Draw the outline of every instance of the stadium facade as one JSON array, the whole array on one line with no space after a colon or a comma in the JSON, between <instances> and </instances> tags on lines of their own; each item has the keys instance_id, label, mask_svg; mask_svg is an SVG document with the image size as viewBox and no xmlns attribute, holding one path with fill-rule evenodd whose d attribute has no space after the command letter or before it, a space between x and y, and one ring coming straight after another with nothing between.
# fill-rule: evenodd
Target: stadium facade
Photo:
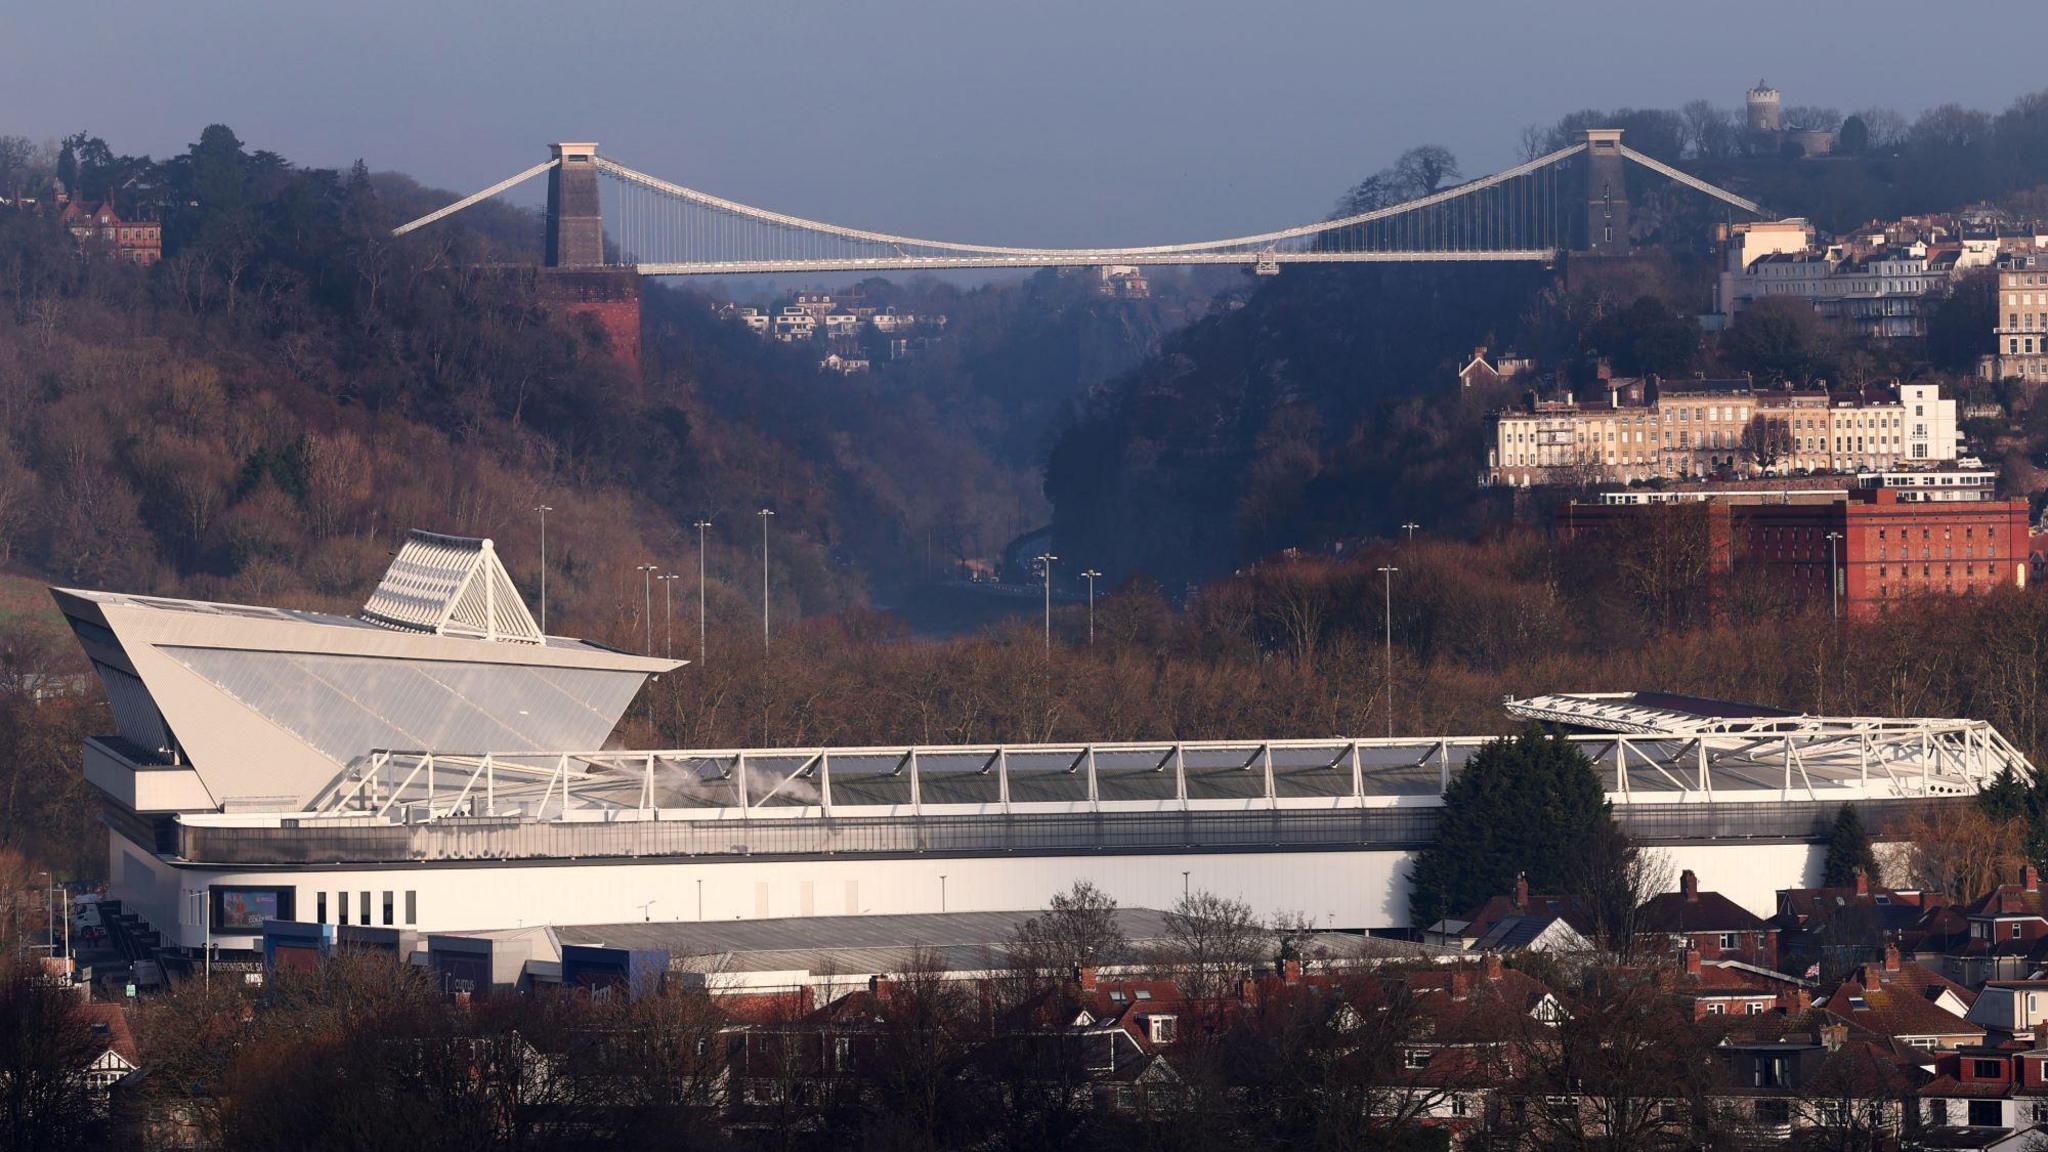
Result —
<instances>
[{"instance_id":1,"label":"stadium facade","mask_svg":"<svg viewBox=\"0 0 2048 1152\"><path fill-rule=\"evenodd\" d=\"M118 731L86 743L86 775L105 795L111 892L177 948L256 949L266 919L451 932L536 926L1037 908L1076 879L1093 880L1127 905L1165 907L1193 888L1244 899L1264 914L1302 913L1329 928L1403 925L1413 853L1434 840L1443 789L1485 736L789 749L605 750L615 726L647 678L682 665L540 633L489 541L414 532L355 617L57 588L52 593L105 685ZM1624 825L1712 887L1768 911L1775 889L1814 880L1825 829L1845 801L1882 829L1922 805L1968 794L2021 756L1991 725L1967 720L1805 716L1680 696L1554 695L1507 702L1510 713L1569 728L1601 771Z\"/></svg>"}]
</instances>

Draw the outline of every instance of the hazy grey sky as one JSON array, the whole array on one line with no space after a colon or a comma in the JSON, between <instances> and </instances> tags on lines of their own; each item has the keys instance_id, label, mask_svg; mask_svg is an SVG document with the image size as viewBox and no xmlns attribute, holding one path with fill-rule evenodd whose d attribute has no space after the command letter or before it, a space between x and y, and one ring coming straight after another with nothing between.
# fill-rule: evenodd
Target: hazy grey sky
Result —
<instances>
[{"instance_id":1,"label":"hazy grey sky","mask_svg":"<svg viewBox=\"0 0 2048 1152\"><path fill-rule=\"evenodd\" d=\"M1474 176L1513 160L1519 128L1584 106L1673 106L1702 95L1732 108L1760 76L1782 89L1787 104L1890 105L1908 114L1948 100L1993 109L2048 81L2039 47L2048 39L2048 0L1719 0L1711 5L1644 0L1441 0L1425 3L1114 0L992 3L891 0L730 4L344 0L340 3L105 0L86 6L0 2L0 130L40 138L87 128L124 152L173 153L213 121L304 164L343 165L355 158L467 191L539 161L550 139L595 139L619 161L720 195L845 224L987 243L1141 243L1193 239L1292 224L1323 215L1343 188L1418 141L1449 145Z\"/></svg>"}]
</instances>

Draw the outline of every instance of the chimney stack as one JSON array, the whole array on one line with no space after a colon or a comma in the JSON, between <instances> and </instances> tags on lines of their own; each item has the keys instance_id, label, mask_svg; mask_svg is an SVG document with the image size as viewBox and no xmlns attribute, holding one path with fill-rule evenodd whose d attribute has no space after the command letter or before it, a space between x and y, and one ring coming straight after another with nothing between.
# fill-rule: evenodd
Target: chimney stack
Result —
<instances>
[{"instance_id":1,"label":"chimney stack","mask_svg":"<svg viewBox=\"0 0 2048 1152\"><path fill-rule=\"evenodd\" d=\"M2022 875L2023 889L2028 892L2038 892L2040 886L2038 868L2030 861L2023 866Z\"/></svg>"},{"instance_id":2,"label":"chimney stack","mask_svg":"<svg viewBox=\"0 0 2048 1152\"><path fill-rule=\"evenodd\" d=\"M1297 959L1290 958L1280 961L1278 968L1278 973L1283 983L1290 984L1295 984L1300 982L1302 978L1302 963Z\"/></svg>"},{"instance_id":3,"label":"chimney stack","mask_svg":"<svg viewBox=\"0 0 2048 1152\"><path fill-rule=\"evenodd\" d=\"M1688 946L1683 952L1683 963L1685 974L1691 977L1697 978L1701 975L1702 965L1701 956L1697 948Z\"/></svg>"},{"instance_id":4,"label":"chimney stack","mask_svg":"<svg viewBox=\"0 0 2048 1152\"><path fill-rule=\"evenodd\" d=\"M1527 912L1529 905L1530 895L1526 872L1518 872L1516 879L1513 907L1516 912Z\"/></svg>"},{"instance_id":5,"label":"chimney stack","mask_svg":"<svg viewBox=\"0 0 2048 1152\"><path fill-rule=\"evenodd\" d=\"M1869 894L1869 881L1865 870L1859 866L1854 871L1854 883L1856 895L1863 896Z\"/></svg>"},{"instance_id":6,"label":"chimney stack","mask_svg":"<svg viewBox=\"0 0 2048 1152\"><path fill-rule=\"evenodd\" d=\"M1490 983L1497 982L1501 979L1504 969L1502 957L1496 952L1488 952L1481 957L1480 973L1482 978Z\"/></svg>"},{"instance_id":7,"label":"chimney stack","mask_svg":"<svg viewBox=\"0 0 2048 1152\"><path fill-rule=\"evenodd\" d=\"M1093 965L1078 965L1074 970L1074 979L1080 991L1084 993L1092 993L1098 990L1098 971Z\"/></svg>"},{"instance_id":8,"label":"chimney stack","mask_svg":"<svg viewBox=\"0 0 2048 1152\"><path fill-rule=\"evenodd\" d=\"M1698 901L1698 886L1696 874L1690 868L1681 872L1680 887L1684 900L1689 903Z\"/></svg>"},{"instance_id":9,"label":"chimney stack","mask_svg":"<svg viewBox=\"0 0 2048 1152\"><path fill-rule=\"evenodd\" d=\"M1464 966L1454 968L1450 975L1450 994L1453 999L1463 999L1470 993L1472 980L1472 973L1470 969Z\"/></svg>"},{"instance_id":10,"label":"chimney stack","mask_svg":"<svg viewBox=\"0 0 2048 1152\"><path fill-rule=\"evenodd\" d=\"M1779 995L1778 1000L1779 1004L1788 1015L1800 1015L1811 1009L1812 1000L1810 991L1802 986Z\"/></svg>"},{"instance_id":11,"label":"chimney stack","mask_svg":"<svg viewBox=\"0 0 2048 1152\"><path fill-rule=\"evenodd\" d=\"M1900 970L1901 958L1900 952L1895 942L1888 942L1885 947L1884 954L1884 970L1888 973L1896 973Z\"/></svg>"},{"instance_id":12,"label":"chimney stack","mask_svg":"<svg viewBox=\"0 0 2048 1152\"><path fill-rule=\"evenodd\" d=\"M870 978L870 992L876 999L885 1001L889 999L893 989L893 982L887 976L875 975Z\"/></svg>"}]
</instances>

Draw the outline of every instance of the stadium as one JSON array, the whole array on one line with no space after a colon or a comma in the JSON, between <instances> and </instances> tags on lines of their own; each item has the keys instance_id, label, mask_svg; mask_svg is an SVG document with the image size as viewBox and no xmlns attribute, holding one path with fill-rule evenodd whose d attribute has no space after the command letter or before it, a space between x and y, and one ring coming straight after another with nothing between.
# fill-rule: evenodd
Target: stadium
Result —
<instances>
[{"instance_id":1,"label":"stadium","mask_svg":"<svg viewBox=\"0 0 2048 1152\"><path fill-rule=\"evenodd\" d=\"M350 616L68 589L52 592L104 685L118 731L87 741L84 771L105 797L110 893L172 952L254 952L268 920L441 933L551 926L1024 910L1087 878L1130 907L1167 907L1192 888L1241 899L1264 915L1300 914L1324 929L1373 929L1407 924L1407 874L1415 852L1434 841L1444 788L1489 736L1250 738L1235 741L660 750L605 747L644 681L683 666L540 631L489 541L412 532L360 613ZM1854 804L1880 834L1921 807L1968 794L2024 757L1988 723L1957 719L1818 716L1650 692L1548 695L1504 702L1511 715L1565 728L1597 766L1624 827L1733 899L1768 915L1776 889L1815 881L1826 828L1842 803Z\"/></svg>"}]
</instances>

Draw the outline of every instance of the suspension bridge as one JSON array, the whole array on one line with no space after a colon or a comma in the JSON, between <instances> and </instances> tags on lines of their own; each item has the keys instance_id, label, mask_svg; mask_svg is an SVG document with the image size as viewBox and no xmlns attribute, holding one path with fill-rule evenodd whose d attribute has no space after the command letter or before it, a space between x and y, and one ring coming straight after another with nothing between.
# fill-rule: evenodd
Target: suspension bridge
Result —
<instances>
[{"instance_id":1,"label":"suspension bridge","mask_svg":"<svg viewBox=\"0 0 2048 1152\"><path fill-rule=\"evenodd\" d=\"M1500 172L1399 203L1274 231L1186 243L1109 247L1019 247L926 239L834 224L744 204L645 173L600 154L596 143L556 143L545 161L393 230L400 237L543 175L548 179L545 262L551 268L629 269L647 277L1123 265L1240 265L1269 276L1288 264L1554 261L1567 250L1610 256L1629 250L1627 165L1636 165L1751 215L1765 215L1761 206L1625 146L1619 129L1593 129L1578 142Z\"/></svg>"}]
</instances>

